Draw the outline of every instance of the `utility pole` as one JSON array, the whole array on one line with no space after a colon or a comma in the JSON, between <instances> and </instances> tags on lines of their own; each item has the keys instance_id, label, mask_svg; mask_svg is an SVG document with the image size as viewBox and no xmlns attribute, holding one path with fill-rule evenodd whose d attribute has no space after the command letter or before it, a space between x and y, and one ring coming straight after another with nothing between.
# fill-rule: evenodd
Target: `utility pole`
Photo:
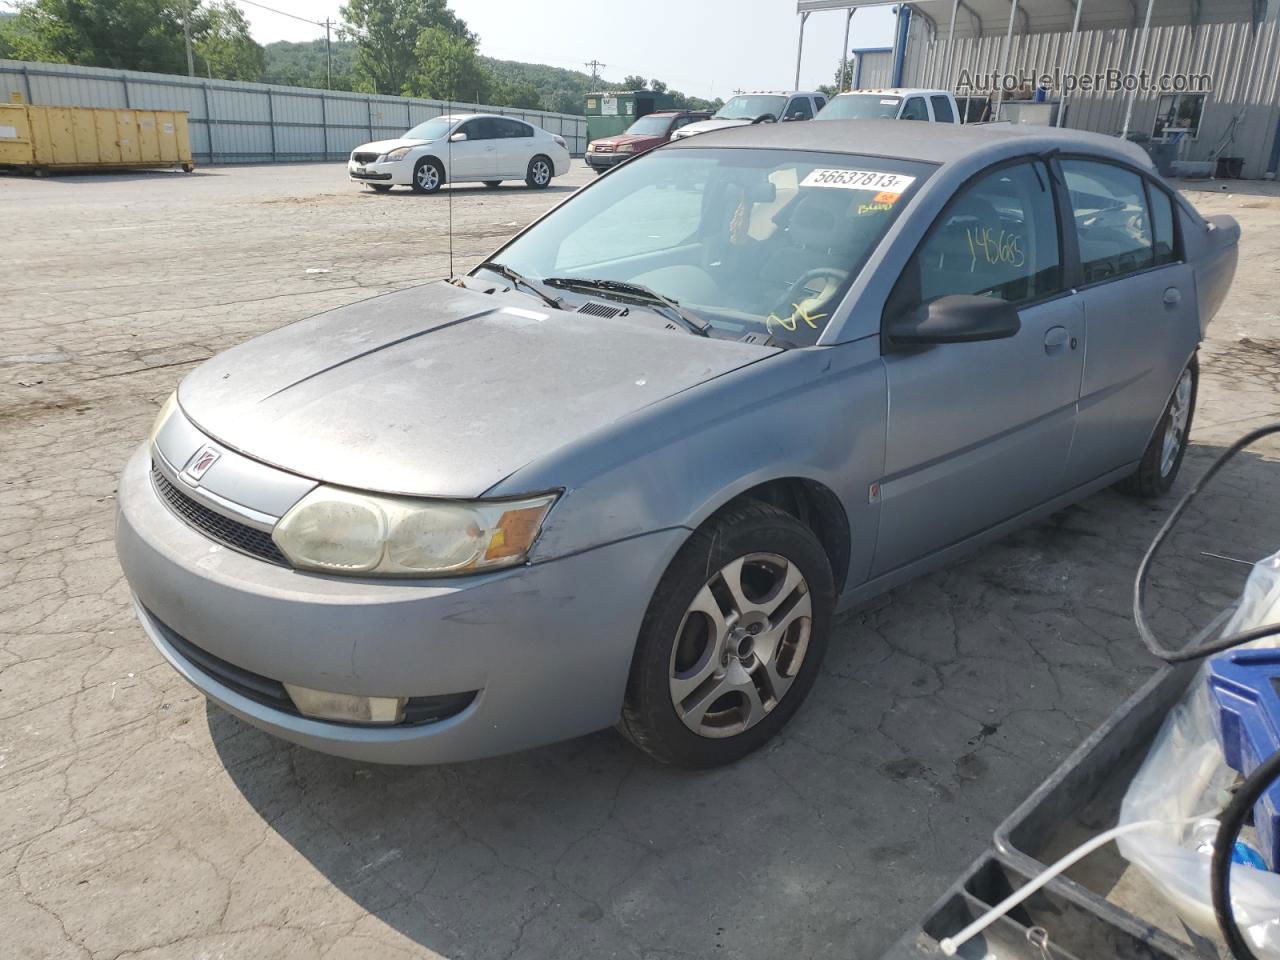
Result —
<instances>
[{"instance_id":1,"label":"utility pole","mask_svg":"<svg viewBox=\"0 0 1280 960\"><path fill-rule=\"evenodd\" d=\"M189 19L190 7L188 3L183 5L182 23L186 56L188 68L188 75L194 77L194 61L193 52L190 34Z\"/></svg>"},{"instance_id":2,"label":"utility pole","mask_svg":"<svg viewBox=\"0 0 1280 960\"><path fill-rule=\"evenodd\" d=\"M331 20L327 16L324 24L326 32L326 89L332 89L331 50L331 44L330 40L331 34Z\"/></svg>"},{"instance_id":3,"label":"utility pole","mask_svg":"<svg viewBox=\"0 0 1280 960\"><path fill-rule=\"evenodd\" d=\"M594 60L583 65L592 69L592 80L593 86L598 84L599 80L598 73L599 69L606 67L608 65L593 59Z\"/></svg>"}]
</instances>

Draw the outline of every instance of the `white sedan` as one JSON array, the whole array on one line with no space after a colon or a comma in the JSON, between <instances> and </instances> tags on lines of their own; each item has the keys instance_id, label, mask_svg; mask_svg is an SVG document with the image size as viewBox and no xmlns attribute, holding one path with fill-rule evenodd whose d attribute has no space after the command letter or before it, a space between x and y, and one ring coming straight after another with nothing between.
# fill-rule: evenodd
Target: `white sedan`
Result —
<instances>
[{"instance_id":1,"label":"white sedan","mask_svg":"<svg viewBox=\"0 0 1280 960\"><path fill-rule=\"evenodd\" d=\"M553 177L567 173L571 157L564 138L517 119L487 114L467 114L436 117L412 128L399 138L365 144L354 149L348 163L349 178L383 193L395 185L405 185L420 193L435 193L445 183L480 182L495 188L504 180L523 180L533 189L547 188Z\"/></svg>"}]
</instances>

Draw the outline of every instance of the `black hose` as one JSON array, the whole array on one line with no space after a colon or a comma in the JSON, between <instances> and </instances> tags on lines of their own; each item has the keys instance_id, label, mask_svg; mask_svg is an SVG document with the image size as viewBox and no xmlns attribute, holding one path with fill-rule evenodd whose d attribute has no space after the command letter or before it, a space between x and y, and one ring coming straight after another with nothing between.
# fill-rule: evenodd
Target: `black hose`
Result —
<instances>
[{"instance_id":1,"label":"black hose","mask_svg":"<svg viewBox=\"0 0 1280 960\"><path fill-rule=\"evenodd\" d=\"M1280 634L1280 623L1266 625L1228 635L1194 647L1182 649L1170 649L1163 646L1150 627L1143 612L1149 571L1157 552L1184 512L1225 464L1246 448L1269 435L1280 433L1280 422L1252 431L1239 439L1226 450L1196 482L1171 513L1152 542L1138 568L1134 591L1134 620L1139 633L1148 650L1155 656L1170 663L1184 662L1201 658L1266 637Z\"/></svg>"},{"instance_id":2,"label":"black hose","mask_svg":"<svg viewBox=\"0 0 1280 960\"><path fill-rule=\"evenodd\" d=\"M1233 852L1241 831L1254 805L1273 783L1280 779L1280 751L1256 768L1243 783L1223 812L1215 843L1211 864L1211 891L1216 920L1234 960L1259 960L1242 935L1235 919L1230 899L1229 887Z\"/></svg>"}]
</instances>

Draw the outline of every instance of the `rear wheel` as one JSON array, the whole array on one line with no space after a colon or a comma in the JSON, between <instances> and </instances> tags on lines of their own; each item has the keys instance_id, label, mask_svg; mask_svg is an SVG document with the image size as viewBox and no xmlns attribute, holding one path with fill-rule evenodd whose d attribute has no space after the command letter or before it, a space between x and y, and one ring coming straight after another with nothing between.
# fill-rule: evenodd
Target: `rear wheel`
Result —
<instances>
[{"instance_id":1,"label":"rear wheel","mask_svg":"<svg viewBox=\"0 0 1280 960\"><path fill-rule=\"evenodd\" d=\"M828 558L813 533L790 514L764 503L750 502L716 516L691 536L663 576L644 618L633 662L619 729L635 744L661 762L690 767L711 767L733 762L767 742L784 726L813 686L825 651L834 605L834 587Z\"/></svg>"},{"instance_id":2,"label":"rear wheel","mask_svg":"<svg viewBox=\"0 0 1280 960\"><path fill-rule=\"evenodd\" d=\"M493 189L499 187L502 181L498 180L492 180L488 181L484 181L484 186L490 189Z\"/></svg>"},{"instance_id":3,"label":"rear wheel","mask_svg":"<svg viewBox=\"0 0 1280 960\"><path fill-rule=\"evenodd\" d=\"M440 189L444 181L444 171L437 162L429 158L425 158L417 162L410 185L414 191L420 193L434 193Z\"/></svg>"},{"instance_id":4,"label":"rear wheel","mask_svg":"<svg viewBox=\"0 0 1280 960\"><path fill-rule=\"evenodd\" d=\"M536 189L543 189L549 185L553 176L553 168L550 160L546 156L540 155L535 157L530 161L527 172L526 182L529 187Z\"/></svg>"},{"instance_id":5,"label":"rear wheel","mask_svg":"<svg viewBox=\"0 0 1280 960\"><path fill-rule=\"evenodd\" d=\"M1130 495L1145 498L1159 497L1168 492L1177 476L1186 452L1198 391L1198 360L1193 359L1181 375L1158 426L1145 451L1137 471L1117 484L1117 488Z\"/></svg>"}]
</instances>

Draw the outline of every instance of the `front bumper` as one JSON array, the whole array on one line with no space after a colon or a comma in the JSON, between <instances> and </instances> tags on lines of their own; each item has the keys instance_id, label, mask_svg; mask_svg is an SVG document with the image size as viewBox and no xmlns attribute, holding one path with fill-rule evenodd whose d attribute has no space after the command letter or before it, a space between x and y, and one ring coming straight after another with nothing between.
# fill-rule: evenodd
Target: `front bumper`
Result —
<instances>
[{"instance_id":1,"label":"front bumper","mask_svg":"<svg viewBox=\"0 0 1280 960\"><path fill-rule=\"evenodd\" d=\"M409 184L412 172L412 165L402 161L362 164L349 160L348 165L348 173L351 180L357 182L375 182L404 185Z\"/></svg>"},{"instance_id":2,"label":"front bumper","mask_svg":"<svg viewBox=\"0 0 1280 960\"><path fill-rule=\"evenodd\" d=\"M634 157L636 153L600 153L588 151L586 155L586 162L594 169L608 169Z\"/></svg>"},{"instance_id":3,"label":"front bumper","mask_svg":"<svg viewBox=\"0 0 1280 960\"><path fill-rule=\"evenodd\" d=\"M544 744L605 728L617 721L640 622L659 577L684 538L681 530L664 531L593 549L575 556L480 576L431 581L375 581L307 574L267 563L215 544L174 515L160 500L149 476L149 455L145 445L128 461L118 490L117 551L144 629L169 662L209 698L251 724L304 746L361 760L390 763L456 762ZM364 696L446 698L475 693L462 710L435 722L381 727L348 725L311 719L264 703L198 663L191 647L258 677L317 689Z\"/></svg>"}]
</instances>

